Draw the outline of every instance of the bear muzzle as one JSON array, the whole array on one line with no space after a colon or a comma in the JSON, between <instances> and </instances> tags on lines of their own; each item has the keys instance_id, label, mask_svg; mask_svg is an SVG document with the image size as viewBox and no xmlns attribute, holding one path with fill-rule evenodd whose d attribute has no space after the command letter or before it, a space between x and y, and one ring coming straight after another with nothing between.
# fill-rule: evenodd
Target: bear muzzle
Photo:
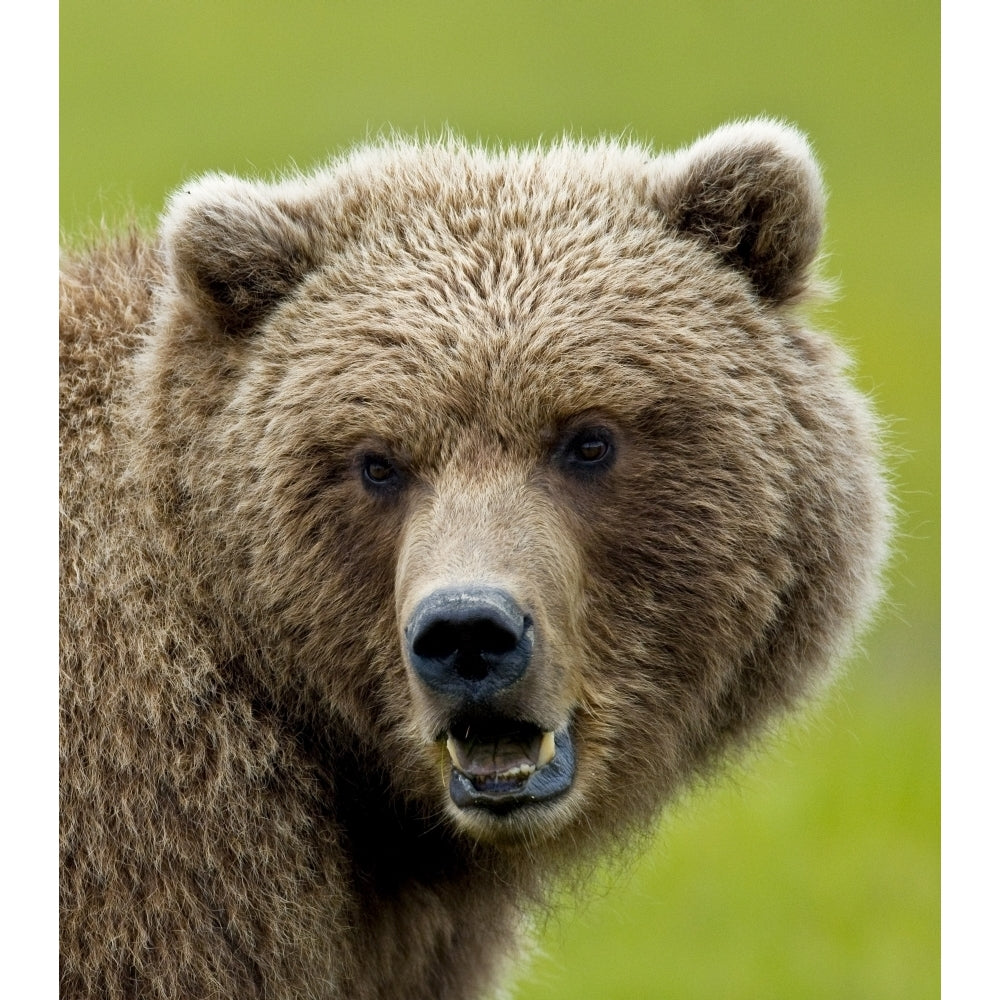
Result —
<instances>
[{"instance_id":1,"label":"bear muzzle","mask_svg":"<svg viewBox=\"0 0 1000 1000\"><path fill-rule=\"evenodd\" d=\"M575 754L568 724L556 731L531 720L512 716L510 706L517 703L516 690L529 670L535 646L535 630L532 618L508 592L498 588L474 585L437 589L417 604L404 631L404 643L411 667L431 700L448 706L450 723L440 738L445 740L452 768L449 790L453 803L460 808L477 807L500 813L558 797L571 787L575 771Z\"/></svg>"}]
</instances>

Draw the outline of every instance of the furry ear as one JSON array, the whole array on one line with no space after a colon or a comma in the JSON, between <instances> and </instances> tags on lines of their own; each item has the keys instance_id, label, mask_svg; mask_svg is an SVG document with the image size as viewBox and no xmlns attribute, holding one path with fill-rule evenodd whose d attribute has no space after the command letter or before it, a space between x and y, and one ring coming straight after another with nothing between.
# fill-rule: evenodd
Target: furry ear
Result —
<instances>
[{"instance_id":1,"label":"furry ear","mask_svg":"<svg viewBox=\"0 0 1000 1000\"><path fill-rule=\"evenodd\" d=\"M758 294L765 299L781 303L808 290L810 268L817 254L823 230L825 196L819 170L805 137L799 131L766 118L722 127L670 157L656 199L672 227L707 244L728 263L747 274Z\"/></svg>"},{"instance_id":2,"label":"furry ear","mask_svg":"<svg viewBox=\"0 0 1000 1000\"><path fill-rule=\"evenodd\" d=\"M222 175L211 175L174 195L163 218L162 231L168 270L179 294L193 301L202 313L212 316L223 333L243 334L257 326L284 296L288 295L320 262L323 242L319 221L292 187L248 182Z\"/></svg>"}]
</instances>

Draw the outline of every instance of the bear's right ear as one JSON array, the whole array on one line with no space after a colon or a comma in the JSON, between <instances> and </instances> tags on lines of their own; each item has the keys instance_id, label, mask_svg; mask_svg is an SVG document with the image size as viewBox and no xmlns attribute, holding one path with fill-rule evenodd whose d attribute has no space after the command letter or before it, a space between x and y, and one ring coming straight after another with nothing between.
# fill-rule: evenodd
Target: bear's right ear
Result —
<instances>
[{"instance_id":1,"label":"bear's right ear","mask_svg":"<svg viewBox=\"0 0 1000 1000\"><path fill-rule=\"evenodd\" d=\"M289 187L248 182L222 175L211 175L172 196L161 229L169 273L177 291L214 320L221 332L237 335L249 332L320 263L323 243L319 220Z\"/></svg>"}]
</instances>

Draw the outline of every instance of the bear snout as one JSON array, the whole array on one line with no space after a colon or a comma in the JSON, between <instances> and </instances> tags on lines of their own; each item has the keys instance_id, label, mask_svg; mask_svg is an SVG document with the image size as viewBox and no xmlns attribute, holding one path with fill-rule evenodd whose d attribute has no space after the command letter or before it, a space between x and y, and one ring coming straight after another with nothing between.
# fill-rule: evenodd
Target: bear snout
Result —
<instances>
[{"instance_id":1,"label":"bear snout","mask_svg":"<svg viewBox=\"0 0 1000 1000\"><path fill-rule=\"evenodd\" d=\"M477 585L437 589L419 602L405 629L405 647L411 666L422 683L433 692L455 698L464 703L480 703L517 682L525 672L531 660L534 644L534 626L531 618L510 594L498 588Z\"/></svg>"}]
</instances>

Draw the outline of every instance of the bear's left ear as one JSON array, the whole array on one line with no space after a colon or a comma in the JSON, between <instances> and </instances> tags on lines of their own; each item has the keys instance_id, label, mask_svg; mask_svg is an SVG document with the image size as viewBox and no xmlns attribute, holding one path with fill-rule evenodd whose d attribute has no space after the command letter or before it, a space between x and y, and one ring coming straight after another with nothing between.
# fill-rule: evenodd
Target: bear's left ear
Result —
<instances>
[{"instance_id":1,"label":"bear's left ear","mask_svg":"<svg viewBox=\"0 0 1000 1000\"><path fill-rule=\"evenodd\" d=\"M172 196L161 227L168 271L178 292L193 302L203 316L208 316L221 332L237 335L249 332L320 263L323 244L321 225L315 210L293 185L254 183L223 175L210 175Z\"/></svg>"},{"instance_id":2,"label":"bear's left ear","mask_svg":"<svg viewBox=\"0 0 1000 1000\"><path fill-rule=\"evenodd\" d=\"M703 242L729 264L746 273L760 297L776 303L790 300L809 289L809 271L818 251L823 229L825 196L819 170L805 137L799 131L766 118L722 127L666 160L664 173L655 193L656 200L672 227Z\"/></svg>"}]
</instances>

